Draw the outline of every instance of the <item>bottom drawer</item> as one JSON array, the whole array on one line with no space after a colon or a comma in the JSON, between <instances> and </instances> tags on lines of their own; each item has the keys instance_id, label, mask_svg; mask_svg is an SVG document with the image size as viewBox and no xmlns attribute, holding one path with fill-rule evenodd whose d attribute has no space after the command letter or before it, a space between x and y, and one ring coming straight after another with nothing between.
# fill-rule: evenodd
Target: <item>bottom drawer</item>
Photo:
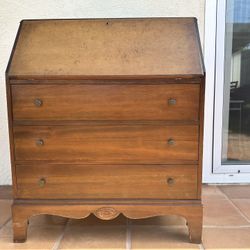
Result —
<instances>
[{"instance_id":1,"label":"bottom drawer","mask_svg":"<svg viewBox=\"0 0 250 250\"><path fill-rule=\"evenodd\" d=\"M17 198L54 199L129 199L133 199L137 198L142 199L197 199L197 166L191 165L108 165L52 165L46 164L42 165L16 165L17 185Z\"/></svg>"}]
</instances>

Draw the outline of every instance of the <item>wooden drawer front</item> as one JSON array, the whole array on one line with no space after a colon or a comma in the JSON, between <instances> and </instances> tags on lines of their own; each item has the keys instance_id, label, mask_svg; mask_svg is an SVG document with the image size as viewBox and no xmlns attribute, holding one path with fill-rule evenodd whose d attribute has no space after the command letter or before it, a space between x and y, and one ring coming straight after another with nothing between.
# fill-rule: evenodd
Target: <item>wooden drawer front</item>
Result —
<instances>
[{"instance_id":1,"label":"wooden drawer front","mask_svg":"<svg viewBox=\"0 0 250 250\"><path fill-rule=\"evenodd\" d=\"M34 198L38 199L57 198L61 199L68 198L72 199L77 198L95 199L114 198L120 199L123 198L141 198L164 199L195 199L197 194L197 167L192 165L175 165L171 166L161 165L149 165L145 166L141 165L110 165L41 165L17 165L16 170L17 178L18 198Z\"/></svg>"},{"instance_id":2,"label":"wooden drawer front","mask_svg":"<svg viewBox=\"0 0 250 250\"><path fill-rule=\"evenodd\" d=\"M86 163L134 164L169 164L169 162L184 161L196 161L198 158L198 126L190 125L180 126L146 125L101 125L89 126L14 126L15 154L15 159L18 161L44 160L62 162L68 161L87 164Z\"/></svg>"},{"instance_id":3,"label":"wooden drawer front","mask_svg":"<svg viewBox=\"0 0 250 250\"><path fill-rule=\"evenodd\" d=\"M14 120L198 120L199 98L199 84L170 84L166 85L19 85L12 86L13 114ZM176 104L174 100L168 101L175 98Z\"/></svg>"}]
</instances>

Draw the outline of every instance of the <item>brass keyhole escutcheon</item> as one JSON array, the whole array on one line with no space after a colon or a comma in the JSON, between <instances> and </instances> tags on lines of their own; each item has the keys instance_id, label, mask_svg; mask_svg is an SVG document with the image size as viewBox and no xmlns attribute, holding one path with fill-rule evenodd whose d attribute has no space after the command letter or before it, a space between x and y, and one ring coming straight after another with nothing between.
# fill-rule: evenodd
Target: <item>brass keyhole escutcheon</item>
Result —
<instances>
[{"instance_id":1,"label":"brass keyhole escutcheon","mask_svg":"<svg viewBox=\"0 0 250 250\"><path fill-rule=\"evenodd\" d=\"M35 106L37 107L41 107L43 105L43 101L40 99L38 98L37 97L34 101Z\"/></svg>"},{"instance_id":2,"label":"brass keyhole escutcheon","mask_svg":"<svg viewBox=\"0 0 250 250\"><path fill-rule=\"evenodd\" d=\"M171 106L172 106L176 105L176 101L177 102L175 98L169 98L168 101L168 105Z\"/></svg>"},{"instance_id":3,"label":"brass keyhole escutcheon","mask_svg":"<svg viewBox=\"0 0 250 250\"><path fill-rule=\"evenodd\" d=\"M46 179L44 178L40 178L42 179L39 179L38 183L39 187L44 187L46 183Z\"/></svg>"},{"instance_id":4,"label":"brass keyhole escutcheon","mask_svg":"<svg viewBox=\"0 0 250 250\"><path fill-rule=\"evenodd\" d=\"M170 178L167 178L167 184L169 185L173 185L175 181L174 180L172 177L168 177Z\"/></svg>"}]
</instances>

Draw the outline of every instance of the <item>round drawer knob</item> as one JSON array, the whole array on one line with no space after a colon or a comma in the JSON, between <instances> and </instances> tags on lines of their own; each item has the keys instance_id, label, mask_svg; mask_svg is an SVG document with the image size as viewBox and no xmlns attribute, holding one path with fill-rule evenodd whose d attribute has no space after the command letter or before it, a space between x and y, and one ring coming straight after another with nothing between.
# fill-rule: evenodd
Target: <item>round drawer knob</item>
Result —
<instances>
[{"instance_id":1,"label":"round drawer knob","mask_svg":"<svg viewBox=\"0 0 250 250\"><path fill-rule=\"evenodd\" d=\"M167 184L169 185L173 185L174 183L174 179L170 177L168 178L167 179Z\"/></svg>"},{"instance_id":2,"label":"round drawer knob","mask_svg":"<svg viewBox=\"0 0 250 250\"><path fill-rule=\"evenodd\" d=\"M169 138L167 142L169 146L170 145L171 146L175 144L175 140L171 138L170 139Z\"/></svg>"},{"instance_id":3,"label":"round drawer knob","mask_svg":"<svg viewBox=\"0 0 250 250\"><path fill-rule=\"evenodd\" d=\"M39 187L44 187L46 183L46 179L44 178L40 178L42 179L39 179L38 183Z\"/></svg>"},{"instance_id":4,"label":"round drawer knob","mask_svg":"<svg viewBox=\"0 0 250 250\"><path fill-rule=\"evenodd\" d=\"M44 141L42 139L38 139L36 142L36 145L39 146L43 146L44 145Z\"/></svg>"},{"instance_id":5,"label":"round drawer knob","mask_svg":"<svg viewBox=\"0 0 250 250\"><path fill-rule=\"evenodd\" d=\"M38 98L37 97L34 101L35 106L37 107L41 107L43 105L43 101L40 99Z\"/></svg>"},{"instance_id":6,"label":"round drawer knob","mask_svg":"<svg viewBox=\"0 0 250 250\"><path fill-rule=\"evenodd\" d=\"M177 103L176 99L172 98L171 98L169 99L168 100L168 105L171 106L176 105L176 101Z\"/></svg>"}]
</instances>

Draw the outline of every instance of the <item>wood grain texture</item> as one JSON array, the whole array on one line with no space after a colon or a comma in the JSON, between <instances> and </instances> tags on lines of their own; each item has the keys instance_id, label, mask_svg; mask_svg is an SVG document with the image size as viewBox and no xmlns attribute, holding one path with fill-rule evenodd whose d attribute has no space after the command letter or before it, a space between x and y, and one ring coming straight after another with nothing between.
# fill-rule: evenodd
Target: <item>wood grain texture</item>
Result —
<instances>
[{"instance_id":1,"label":"wood grain texture","mask_svg":"<svg viewBox=\"0 0 250 250\"><path fill-rule=\"evenodd\" d=\"M13 213L13 234L14 242L25 242L27 237L27 230L28 220L31 216L43 214L49 214L78 219L87 217L92 213L102 219L114 219L118 214L122 214L127 217L133 219L137 219L146 218L154 216L173 215L183 216L186 219L189 230L189 236L192 243L201 243L202 221L203 208L200 202L192 202L180 204L182 202L171 202L167 203L163 202L153 203L149 202L139 203L133 203L132 201L128 204L120 202L112 203L105 203L101 204L95 203L66 201L56 202L52 204L45 200L43 201L17 201L14 202L12 209ZM109 218L106 216L101 216L105 213L109 213Z\"/></svg>"},{"instance_id":2,"label":"wood grain texture","mask_svg":"<svg viewBox=\"0 0 250 250\"><path fill-rule=\"evenodd\" d=\"M134 219L144 218L161 215L173 214L185 217L188 223L191 242L200 243L202 228L201 182L202 168L203 119L205 80L204 67L196 22L193 18L152 18L146 19L51 20L42 20L22 21L6 73L6 77L14 200L13 209L13 234L15 242L25 242L27 235L28 218L34 215L50 214L73 218L83 218L92 213L100 219L109 220L121 214ZM175 99L170 106L168 100Z\"/></svg>"},{"instance_id":3,"label":"wood grain texture","mask_svg":"<svg viewBox=\"0 0 250 250\"><path fill-rule=\"evenodd\" d=\"M205 78L203 78L200 85L201 86L200 91L199 115L200 119L199 124L199 165L197 170L198 180L197 190L198 192L198 198L201 199L202 180L202 176L203 160L203 143L204 125L204 113L205 95Z\"/></svg>"},{"instance_id":4,"label":"wood grain texture","mask_svg":"<svg viewBox=\"0 0 250 250\"><path fill-rule=\"evenodd\" d=\"M84 163L119 164L168 164L169 162L184 161L194 161L198 160L198 126L189 125L169 126L162 126L152 125L148 126L140 125L100 125L93 126L14 126L15 148L15 157L16 161L47 161ZM36 145L41 139L44 145ZM169 144L169 140L173 140L173 145Z\"/></svg>"},{"instance_id":5,"label":"wood grain texture","mask_svg":"<svg viewBox=\"0 0 250 250\"><path fill-rule=\"evenodd\" d=\"M158 85L154 84L150 85L77 85L73 86L68 84L66 85L44 85L40 86L26 85L12 85L13 111L14 120L194 120L198 121L199 99L199 84L178 84ZM175 99L177 104L169 105L168 99ZM42 101L42 105L37 107L34 102L38 99Z\"/></svg>"},{"instance_id":6,"label":"wood grain texture","mask_svg":"<svg viewBox=\"0 0 250 250\"><path fill-rule=\"evenodd\" d=\"M197 199L197 166L191 165L109 165L105 166L101 165L64 165L36 164L34 165L16 165L18 193L17 197L21 199L31 198L36 199L139 199L147 198L154 199ZM39 186L41 178L45 180L45 185Z\"/></svg>"},{"instance_id":7,"label":"wood grain texture","mask_svg":"<svg viewBox=\"0 0 250 250\"><path fill-rule=\"evenodd\" d=\"M6 78L6 95L7 99L8 117L9 136L10 150L11 169L12 179L12 183L14 197L12 198L15 198L15 194L17 190L16 183L15 163L15 152L13 128L13 113L11 87L9 84L9 80L10 79Z\"/></svg>"},{"instance_id":8,"label":"wood grain texture","mask_svg":"<svg viewBox=\"0 0 250 250\"><path fill-rule=\"evenodd\" d=\"M203 75L203 68L196 29L195 25L196 19L192 18L150 18L148 19L115 19L65 20L23 21L20 35L14 55L8 72L9 76L23 76L21 75L48 76L52 75L63 76L79 76L92 78L99 76L128 76L132 77L156 75Z\"/></svg>"}]
</instances>

